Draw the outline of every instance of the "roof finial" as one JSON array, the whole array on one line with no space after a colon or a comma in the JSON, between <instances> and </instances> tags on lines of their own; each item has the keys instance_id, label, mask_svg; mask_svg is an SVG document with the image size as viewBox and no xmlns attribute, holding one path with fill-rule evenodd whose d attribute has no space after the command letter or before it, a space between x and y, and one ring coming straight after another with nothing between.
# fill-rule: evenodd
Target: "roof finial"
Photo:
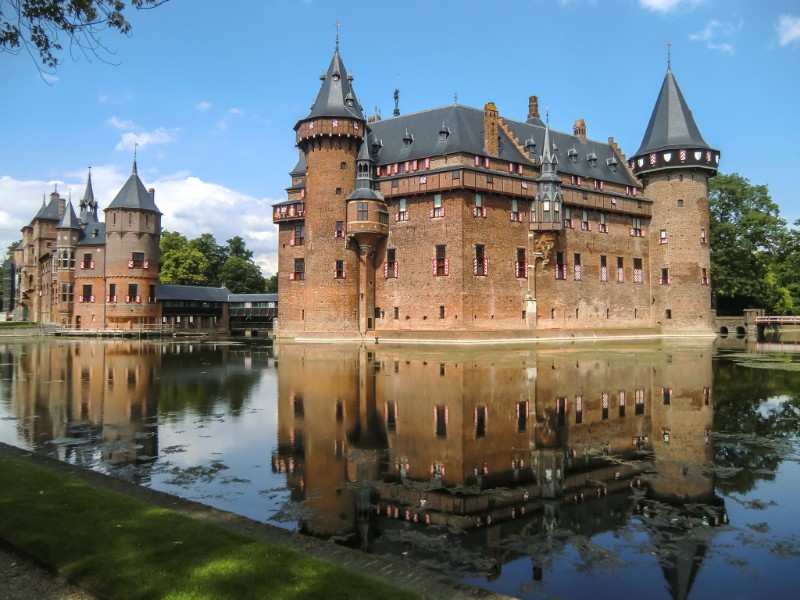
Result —
<instances>
[{"instance_id":1,"label":"roof finial","mask_svg":"<svg viewBox=\"0 0 800 600\"><path fill-rule=\"evenodd\" d=\"M457 105L458 103L458 91L454 92L454 104Z\"/></svg>"},{"instance_id":2,"label":"roof finial","mask_svg":"<svg viewBox=\"0 0 800 600\"><path fill-rule=\"evenodd\" d=\"M341 24L337 19L336 26L336 33L335 48L338 53L339 45L339 28Z\"/></svg>"},{"instance_id":3,"label":"roof finial","mask_svg":"<svg viewBox=\"0 0 800 600\"><path fill-rule=\"evenodd\" d=\"M546 123L549 128L549 106L546 106Z\"/></svg>"},{"instance_id":4,"label":"roof finial","mask_svg":"<svg viewBox=\"0 0 800 600\"><path fill-rule=\"evenodd\" d=\"M134 157L132 173L137 175L137 160L138 142L134 142Z\"/></svg>"},{"instance_id":5,"label":"roof finial","mask_svg":"<svg viewBox=\"0 0 800 600\"><path fill-rule=\"evenodd\" d=\"M671 50L672 42L668 42L667 44L668 64L668 71L672 70L671 69Z\"/></svg>"},{"instance_id":6,"label":"roof finial","mask_svg":"<svg viewBox=\"0 0 800 600\"><path fill-rule=\"evenodd\" d=\"M397 86L394 91L394 98L395 106L393 114L394 118L400 116L399 101L399 73L397 76Z\"/></svg>"}]
</instances>

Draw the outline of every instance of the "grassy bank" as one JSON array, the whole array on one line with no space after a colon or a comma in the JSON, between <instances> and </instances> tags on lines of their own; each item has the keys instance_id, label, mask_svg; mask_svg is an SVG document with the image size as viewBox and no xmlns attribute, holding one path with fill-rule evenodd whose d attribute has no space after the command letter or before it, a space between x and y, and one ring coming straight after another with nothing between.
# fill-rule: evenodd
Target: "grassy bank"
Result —
<instances>
[{"instance_id":1,"label":"grassy bank","mask_svg":"<svg viewBox=\"0 0 800 600\"><path fill-rule=\"evenodd\" d=\"M0 538L42 562L59 570L93 593L110 599L144 598L361 598L414 598L418 597L382 582L279 546L258 542L120 494L104 490L17 459L0 458Z\"/></svg>"}]
</instances>

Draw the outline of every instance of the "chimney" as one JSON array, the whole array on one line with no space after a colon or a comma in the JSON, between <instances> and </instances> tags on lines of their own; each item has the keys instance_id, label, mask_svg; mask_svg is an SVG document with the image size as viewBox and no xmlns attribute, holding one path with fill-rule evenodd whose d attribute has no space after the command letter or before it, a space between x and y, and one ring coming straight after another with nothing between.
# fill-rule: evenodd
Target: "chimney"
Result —
<instances>
[{"instance_id":1,"label":"chimney","mask_svg":"<svg viewBox=\"0 0 800 600\"><path fill-rule=\"evenodd\" d=\"M148 193L150 197L150 198L154 203L154 198L155 192L154 188L149 188L148 191Z\"/></svg>"},{"instance_id":2,"label":"chimney","mask_svg":"<svg viewBox=\"0 0 800 600\"><path fill-rule=\"evenodd\" d=\"M538 97L534 95L529 97L528 110L528 118L529 120L534 118L538 119L540 117L538 105Z\"/></svg>"},{"instance_id":3,"label":"chimney","mask_svg":"<svg viewBox=\"0 0 800 600\"><path fill-rule=\"evenodd\" d=\"M579 138L582 142L586 143L586 125L584 119L579 119L575 121L573 130L575 136Z\"/></svg>"},{"instance_id":4,"label":"chimney","mask_svg":"<svg viewBox=\"0 0 800 600\"><path fill-rule=\"evenodd\" d=\"M498 135L498 111L494 102L488 102L484 108L484 146L486 150L490 155L497 156L499 148Z\"/></svg>"}]
</instances>

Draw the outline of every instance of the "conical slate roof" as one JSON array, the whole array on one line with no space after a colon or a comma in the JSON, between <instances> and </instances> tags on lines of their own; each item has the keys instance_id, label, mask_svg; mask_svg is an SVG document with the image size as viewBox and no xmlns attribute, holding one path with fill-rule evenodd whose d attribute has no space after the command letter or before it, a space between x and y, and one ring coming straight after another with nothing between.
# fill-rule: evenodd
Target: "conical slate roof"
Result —
<instances>
[{"instance_id":1,"label":"conical slate roof","mask_svg":"<svg viewBox=\"0 0 800 600\"><path fill-rule=\"evenodd\" d=\"M70 229L79 230L81 229L81 225L73 208L71 202L69 200L59 223L56 229Z\"/></svg>"},{"instance_id":2,"label":"conical slate roof","mask_svg":"<svg viewBox=\"0 0 800 600\"><path fill-rule=\"evenodd\" d=\"M152 198L138 176L136 162L134 161L131 175L106 210L123 208L149 211L161 214Z\"/></svg>"},{"instance_id":3,"label":"conical slate roof","mask_svg":"<svg viewBox=\"0 0 800 600\"><path fill-rule=\"evenodd\" d=\"M353 117L361 120L365 120L362 108L356 97L351 84L351 78L347 72L340 56L337 44L334 54L326 74L322 76L323 82L317 97L307 118L326 117Z\"/></svg>"},{"instance_id":4,"label":"conical slate roof","mask_svg":"<svg viewBox=\"0 0 800 600\"><path fill-rule=\"evenodd\" d=\"M59 205L60 197L57 192L50 193L50 199L48 203L43 205L34 217L33 221L40 219L59 221L61 217L59 213Z\"/></svg>"},{"instance_id":5,"label":"conical slate roof","mask_svg":"<svg viewBox=\"0 0 800 600\"><path fill-rule=\"evenodd\" d=\"M710 149L700 133L681 91L670 69L668 69L641 145L635 156L661 150L676 149Z\"/></svg>"}]
</instances>

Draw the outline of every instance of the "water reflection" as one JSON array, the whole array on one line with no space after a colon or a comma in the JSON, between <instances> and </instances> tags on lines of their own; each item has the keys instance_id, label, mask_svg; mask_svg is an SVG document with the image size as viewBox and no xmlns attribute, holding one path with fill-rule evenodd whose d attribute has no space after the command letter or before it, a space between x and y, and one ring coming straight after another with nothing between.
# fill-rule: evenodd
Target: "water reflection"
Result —
<instances>
[{"instance_id":1,"label":"water reflection","mask_svg":"<svg viewBox=\"0 0 800 600\"><path fill-rule=\"evenodd\" d=\"M781 561L800 557L800 534L793 511L800 471L800 369L797 349L776 339L760 344L727 338L718 346L687 344L519 349L345 348L298 346L269 347L243 344L42 341L0 344L0 439L244 515L373 552L408 557L455 577L507 594L534 597L551 595L608 597L633 594L680 597L786 591L799 577Z\"/></svg>"},{"instance_id":2,"label":"water reflection","mask_svg":"<svg viewBox=\"0 0 800 600\"><path fill-rule=\"evenodd\" d=\"M663 556L671 586L685 586L699 565L709 533L694 535L695 526L715 527L727 520L723 504L714 494L712 431L713 420L711 348L583 351L523 350L482 355L481 351L448 353L382 350L378 352L293 346L280 348L278 447L272 468L285 472L295 498L303 499L310 510L301 529L378 552L395 552L430 561L452 573L483 572L497 578L504 563L521 555L531 556L533 579L542 579L549 558L538 551L555 543L553 532L572 532L585 537L623 526L633 515L645 522L653 537L672 540Z\"/></svg>"}]
</instances>

